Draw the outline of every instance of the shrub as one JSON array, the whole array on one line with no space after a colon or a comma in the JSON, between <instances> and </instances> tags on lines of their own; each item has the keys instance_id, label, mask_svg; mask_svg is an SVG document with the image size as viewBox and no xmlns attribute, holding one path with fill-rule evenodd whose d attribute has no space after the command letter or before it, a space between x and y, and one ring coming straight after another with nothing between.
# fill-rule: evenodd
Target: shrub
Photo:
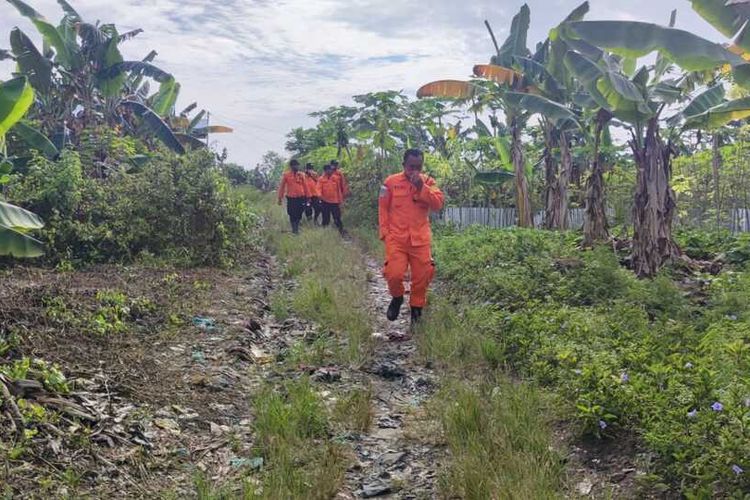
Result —
<instances>
[{"instance_id":1,"label":"shrub","mask_svg":"<svg viewBox=\"0 0 750 500\"><path fill-rule=\"evenodd\" d=\"M68 259L78 263L115 262L131 261L142 254L164 257L183 265L225 265L230 263L239 250L252 241L256 218L239 197L233 196L228 182L219 171L213 154L207 151L194 152L180 157L165 153L156 153L138 170L128 173L123 165L100 178L87 175L79 154L65 150L56 162L37 155L32 159L25 175L16 177L10 188L10 198L15 202L39 214L47 224L41 235L48 247L48 261L56 262Z\"/></svg>"}]
</instances>

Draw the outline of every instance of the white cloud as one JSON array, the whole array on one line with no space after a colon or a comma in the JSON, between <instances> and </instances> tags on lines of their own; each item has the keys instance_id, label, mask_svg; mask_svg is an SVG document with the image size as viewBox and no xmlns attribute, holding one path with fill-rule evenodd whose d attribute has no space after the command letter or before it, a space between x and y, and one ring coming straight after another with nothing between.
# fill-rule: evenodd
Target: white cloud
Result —
<instances>
[{"instance_id":1,"label":"white cloud","mask_svg":"<svg viewBox=\"0 0 750 500\"><path fill-rule=\"evenodd\" d=\"M182 84L181 105L196 101L211 111L216 122L235 127L233 135L216 136L219 145L227 145L231 159L252 166L267 149L283 150L284 136L292 127L313 123L307 113L350 101L350 96L376 90L401 89L412 95L420 84L439 78L465 78L474 63L487 61L493 48L482 23L489 18L499 39L505 37L511 18L523 2L516 0L430 0L212 0L73 0L74 5L88 21L115 22L121 30L143 27L146 32L124 46L127 57L140 58L153 48L159 52L157 63L174 74ZM689 5L680 0L637 0L629 2L626 9L613 0L592 0L592 18L633 17L657 22L676 6L687 12ZM547 30L581 2L577 0L528 0L533 14L529 45L545 36ZM4 1L0 5L0 33L6 33L17 24L31 35L34 28ZM55 0L29 0L33 6L53 21L61 15ZM705 36L713 33L691 12L679 21L681 27L699 26ZM0 64L0 76L11 66Z\"/></svg>"}]
</instances>

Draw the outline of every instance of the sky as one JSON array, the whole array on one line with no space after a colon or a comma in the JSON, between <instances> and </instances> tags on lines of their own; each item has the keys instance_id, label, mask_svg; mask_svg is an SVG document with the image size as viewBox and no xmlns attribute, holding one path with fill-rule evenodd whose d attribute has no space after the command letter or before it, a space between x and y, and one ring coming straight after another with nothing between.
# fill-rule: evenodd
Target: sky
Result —
<instances>
[{"instance_id":1,"label":"sky","mask_svg":"<svg viewBox=\"0 0 750 500\"><path fill-rule=\"evenodd\" d=\"M228 148L230 160L252 168L268 150L284 153L285 135L294 127L315 125L309 113L338 105L351 104L351 96L379 90L401 90L412 97L423 83L444 78L467 79L474 64L488 62L494 50L483 23L487 18L500 42L505 38L512 18L524 2L520 0L182 0L69 0L85 20L116 24L120 32L141 27L145 32L121 47L126 59L140 59L154 48L158 53L156 64L175 75L182 87L178 108L194 101L211 112L211 124L234 127L234 134L214 135L213 147ZM671 10L678 9L677 27L723 43L725 39L692 11L688 0L590 0L591 11L587 19L639 20L667 24ZM583 0L528 0L532 18L528 45L532 47ZM37 38L34 27L8 3L0 1L0 48L9 48L8 34L15 25ZM63 15L55 0L28 0L29 4L55 24ZM0 62L0 80L7 78L13 66Z\"/></svg>"}]
</instances>

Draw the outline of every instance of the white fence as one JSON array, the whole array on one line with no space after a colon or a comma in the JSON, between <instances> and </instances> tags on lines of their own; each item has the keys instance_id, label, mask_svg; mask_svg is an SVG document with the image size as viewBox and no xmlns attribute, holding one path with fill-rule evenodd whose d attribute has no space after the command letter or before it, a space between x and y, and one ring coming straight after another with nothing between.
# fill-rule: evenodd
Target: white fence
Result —
<instances>
[{"instance_id":1,"label":"white fence","mask_svg":"<svg viewBox=\"0 0 750 500\"><path fill-rule=\"evenodd\" d=\"M517 213L515 208L467 207L447 207L440 214L436 214L437 221L448 224L454 225L462 229L466 228L472 225L479 225L497 228L502 228L511 227L516 225ZM583 227L584 217L584 209L571 209L569 212L569 227L573 229L579 229ZM541 227L545 213L540 211L534 214L534 226ZM613 216L613 211L608 215Z\"/></svg>"},{"instance_id":2,"label":"white fence","mask_svg":"<svg viewBox=\"0 0 750 500\"><path fill-rule=\"evenodd\" d=\"M472 225L478 225L496 228L505 228L515 226L517 217L516 208L466 207L447 207L442 212L434 215L434 219L438 222L454 225L459 228L464 229ZM750 232L750 209L733 209L731 213L731 229L734 233L743 232ZM574 229L579 229L583 227L585 212L583 208L569 210L569 228ZM542 227L544 212L540 211L534 215L534 227ZM614 209L607 209L607 216L611 221L614 217Z\"/></svg>"},{"instance_id":3,"label":"white fence","mask_svg":"<svg viewBox=\"0 0 750 500\"><path fill-rule=\"evenodd\" d=\"M750 209L735 209L731 211L731 228L734 233L743 232L750 232Z\"/></svg>"}]
</instances>

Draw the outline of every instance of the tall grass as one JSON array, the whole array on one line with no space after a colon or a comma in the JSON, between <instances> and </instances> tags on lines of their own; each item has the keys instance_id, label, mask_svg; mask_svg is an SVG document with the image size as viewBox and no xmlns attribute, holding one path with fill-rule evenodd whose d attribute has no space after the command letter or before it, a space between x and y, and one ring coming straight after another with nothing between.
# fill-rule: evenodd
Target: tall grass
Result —
<instances>
[{"instance_id":1,"label":"tall grass","mask_svg":"<svg viewBox=\"0 0 750 500\"><path fill-rule=\"evenodd\" d=\"M252 193L247 196L252 204L262 209L267 219L267 244L285 264L285 274L296 281L298 285L291 293L291 297L279 297L275 306L283 313L290 308L296 314L340 335L346 346L342 360L358 367L366 362L372 351L372 307L368 300L368 273L360 251L357 247L341 239L333 228L318 228L303 222L300 235L291 234L285 211L273 205L271 197Z\"/></svg>"}]
</instances>

